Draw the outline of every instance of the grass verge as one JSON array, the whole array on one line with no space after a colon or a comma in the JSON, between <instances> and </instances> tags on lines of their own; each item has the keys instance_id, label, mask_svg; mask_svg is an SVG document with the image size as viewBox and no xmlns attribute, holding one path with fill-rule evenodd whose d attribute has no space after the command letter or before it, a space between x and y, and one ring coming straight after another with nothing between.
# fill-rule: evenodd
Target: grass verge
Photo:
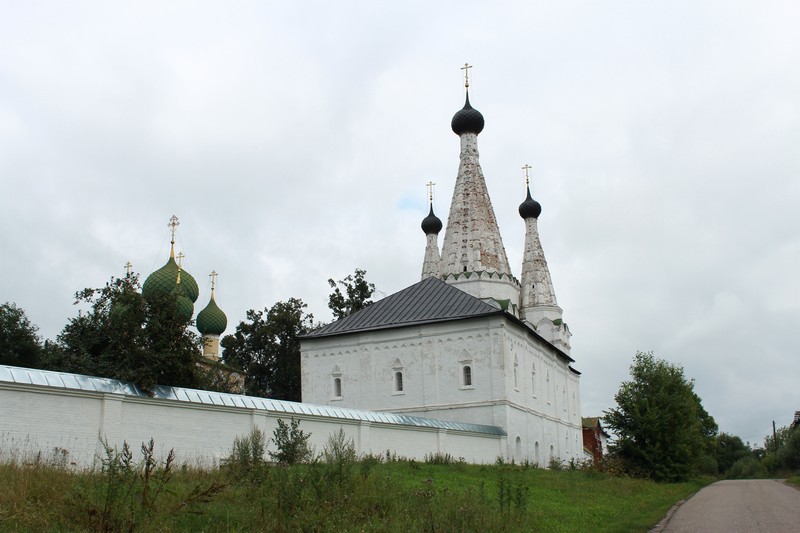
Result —
<instances>
[{"instance_id":1,"label":"grass verge","mask_svg":"<svg viewBox=\"0 0 800 533\"><path fill-rule=\"evenodd\" d=\"M227 531L533 531L648 531L674 503L700 489L704 481L667 485L582 471L557 471L501 465L433 464L402 460L388 461L373 457L359 461L334 464L321 463L279 467L263 465L247 473L227 469L201 470L143 463L128 468L78 473L56 466L0 464L0 531L91 530ZM110 517L128 516L125 521L102 521L104 509ZM211 487L219 488L203 497L196 496Z\"/></svg>"}]
</instances>

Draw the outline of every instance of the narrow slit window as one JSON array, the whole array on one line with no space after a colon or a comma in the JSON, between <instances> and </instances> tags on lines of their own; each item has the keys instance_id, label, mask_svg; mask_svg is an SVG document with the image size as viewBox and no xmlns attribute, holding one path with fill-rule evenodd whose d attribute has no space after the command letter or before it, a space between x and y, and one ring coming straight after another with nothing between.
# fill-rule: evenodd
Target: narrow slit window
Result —
<instances>
[{"instance_id":1,"label":"narrow slit window","mask_svg":"<svg viewBox=\"0 0 800 533\"><path fill-rule=\"evenodd\" d=\"M396 371L395 374L395 391L398 392L403 392L404 388L403 379L403 372L401 371Z\"/></svg>"},{"instance_id":2,"label":"narrow slit window","mask_svg":"<svg viewBox=\"0 0 800 533\"><path fill-rule=\"evenodd\" d=\"M472 375L471 368L468 364L463 367L463 385L466 387L472 386Z\"/></svg>"},{"instance_id":3,"label":"narrow slit window","mask_svg":"<svg viewBox=\"0 0 800 533\"><path fill-rule=\"evenodd\" d=\"M338 398L342 397L342 387L341 378L337 377L334 380L334 396Z\"/></svg>"}]
</instances>

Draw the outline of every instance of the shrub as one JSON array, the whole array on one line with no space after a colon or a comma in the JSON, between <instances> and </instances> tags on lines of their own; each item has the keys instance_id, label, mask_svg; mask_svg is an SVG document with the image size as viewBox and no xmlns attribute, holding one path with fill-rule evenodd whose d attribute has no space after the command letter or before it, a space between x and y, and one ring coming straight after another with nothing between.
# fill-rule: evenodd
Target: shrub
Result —
<instances>
[{"instance_id":1,"label":"shrub","mask_svg":"<svg viewBox=\"0 0 800 533\"><path fill-rule=\"evenodd\" d=\"M248 435L241 437L235 437L232 450L226 461L226 466L230 472L235 478L252 477L257 473L263 469L266 464L265 457L267 440L265 434L260 428L254 427Z\"/></svg>"},{"instance_id":2,"label":"shrub","mask_svg":"<svg viewBox=\"0 0 800 533\"><path fill-rule=\"evenodd\" d=\"M299 421L291 417L290 424L286 424L281 418L277 420L278 426L275 430L272 439L278 450L275 452L269 452L270 457L281 465L290 465L308 462L313 458L313 452L307 442L311 434L307 434L299 429Z\"/></svg>"},{"instance_id":3,"label":"shrub","mask_svg":"<svg viewBox=\"0 0 800 533\"><path fill-rule=\"evenodd\" d=\"M322 457L325 462L334 464L347 463L353 463L357 461L358 457L353 439L347 437L341 428L329 436L327 441L323 448Z\"/></svg>"},{"instance_id":4,"label":"shrub","mask_svg":"<svg viewBox=\"0 0 800 533\"><path fill-rule=\"evenodd\" d=\"M767 469L756 458L749 456L737 460L729 469L726 477L729 479L755 479L768 477Z\"/></svg>"},{"instance_id":5,"label":"shrub","mask_svg":"<svg viewBox=\"0 0 800 533\"><path fill-rule=\"evenodd\" d=\"M424 456L424 462L428 464L446 465L461 464L466 464L465 458L461 457L457 458L457 459L448 453L435 452L437 453L429 453Z\"/></svg>"},{"instance_id":6,"label":"shrub","mask_svg":"<svg viewBox=\"0 0 800 533\"><path fill-rule=\"evenodd\" d=\"M329 436L326 443L323 448L322 459L328 466L326 478L333 478L339 487L352 480L353 476L353 466L358 459L354 443L352 438L348 439L341 428Z\"/></svg>"}]
</instances>

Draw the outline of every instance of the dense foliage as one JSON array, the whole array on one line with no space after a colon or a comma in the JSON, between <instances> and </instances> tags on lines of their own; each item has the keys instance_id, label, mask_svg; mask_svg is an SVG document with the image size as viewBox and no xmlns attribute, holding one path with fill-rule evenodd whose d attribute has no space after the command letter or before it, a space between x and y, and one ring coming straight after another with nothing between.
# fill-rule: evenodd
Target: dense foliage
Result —
<instances>
[{"instance_id":1,"label":"dense foliage","mask_svg":"<svg viewBox=\"0 0 800 533\"><path fill-rule=\"evenodd\" d=\"M29 320L24 311L13 303L6 302L0 306L0 364L33 368L39 368L42 354L42 345L37 333L37 328Z\"/></svg>"},{"instance_id":2,"label":"dense foliage","mask_svg":"<svg viewBox=\"0 0 800 533\"><path fill-rule=\"evenodd\" d=\"M728 434L723 432L716 436L715 451L716 449L715 457L719 474L726 474L736 462L748 457L753 457L753 453L750 447L743 442L740 437Z\"/></svg>"},{"instance_id":3,"label":"dense foliage","mask_svg":"<svg viewBox=\"0 0 800 533\"><path fill-rule=\"evenodd\" d=\"M774 436L769 434L765 438L762 463L769 472L774 475L795 475L800 474L800 424L795 424L778 428Z\"/></svg>"},{"instance_id":4,"label":"dense foliage","mask_svg":"<svg viewBox=\"0 0 800 533\"><path fill-rule=\"evenodd\" d=\"M615 398L618 407L605 411L604 424L615 433L617 438L611 449L611 453L621 460L630 473L641 475L660 481L681 481L705 471L716 474L716 465L710 466L717 427L712 417L706 412L694 390L694 383L686 378L682 368L654 357L652 353L638 352L635 357L631 369L631 380L623 382Z\"/></svg>"},{"instance_id":5,"label":"dense foliage","mask_svg":"<svg viewBox=\"0 0 800 533\"><path fill-rule=\"evenodd\" d=\"M328 306L333 313L335 319L341 319L372 304L371 298L375 291L375 285L366 281L365 277L366 271L362 269L356 268L355 272L338 281L331 279L327 280L329 284L334 291L330 294Z\"/></svg>"},{"instance_id":6,"label":"dense foliage","mask_svg":"<svg viewBox=\"0 0 800 533\"><path fill-rule=\"evenodd\" d=\"M151 390L154 385L193 387L197 384L197 359L199 355L199 340L187 328L190 322L179 313L174 294L157 294L145 298L139 291L138 276L132 274L122 278L114 278L102 288L94 289L88 288L76 293L76 303L84 302L92 306L88 312L80 311L77 317L71 319L58 337L48 365L49 369L113 378L137 384L144 390Z\"/></svg>"},{"instance_id":7,"label":"dense foliage","mask_svg":"<svg viewBox=\"0 0 800 533\"><path fill-rule=\"evenodd\" d=\"M313 316L305 313L307 305L298 299L291 298L285 302L279 302L262 311L248 310L245 321L240 322L234 334L224 337L221 342L224 363L245 371L245 394L259 396L292 401L301 401L300 345L298 336L308 332L313 322Z\"/></svg>"}]
</instances>

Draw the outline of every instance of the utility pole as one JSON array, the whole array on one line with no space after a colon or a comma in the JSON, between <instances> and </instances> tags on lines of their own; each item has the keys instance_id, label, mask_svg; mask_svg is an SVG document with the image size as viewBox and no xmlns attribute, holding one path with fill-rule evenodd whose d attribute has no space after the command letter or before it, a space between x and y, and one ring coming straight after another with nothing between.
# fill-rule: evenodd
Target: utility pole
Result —
<instances>
[{"instance_id":1,"label":"utility pole","mask_svg":"<svg viewBox=\"0 0 800 533\"><path fill-rule=\"evenodd\" d=\"M774 419L772 422L773 432L773 441L775 449L774 450L777 454L778 448L778 442L777 442L776 425Z\"/></svg>"}]
</instances>

